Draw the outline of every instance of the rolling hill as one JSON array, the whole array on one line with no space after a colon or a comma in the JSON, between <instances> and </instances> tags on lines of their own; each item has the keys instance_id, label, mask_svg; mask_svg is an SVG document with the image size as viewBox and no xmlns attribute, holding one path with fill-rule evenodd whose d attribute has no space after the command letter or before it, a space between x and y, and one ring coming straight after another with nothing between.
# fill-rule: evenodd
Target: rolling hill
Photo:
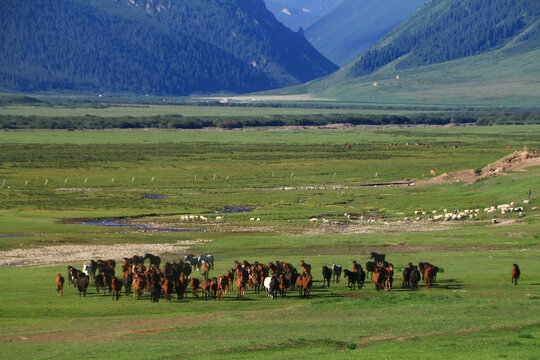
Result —
<instances>
[{"instance_id":1,"label":"rolling hill","mask_svg":"<svg viewBox=\"0 0 540 360\"><path fill-rule=\"evenodd\" d=\"M386 103L428 103L470 105L535 106L540 104L540 36L539 2L522 0L512 2L481 0L435 0L427 4L341 70L327 77L290 90L296 93L308 93L324 97Z\"/></svg>"},{"instance_id":2,"label":"rolling hill","mask_svg":"<svg viewBox=\"0 0 540 360\"><path fill-rule=\"evenodd\" d=\"M330 73L338 68L314 49L300 32L296 33L285 27L266 9L263 0L239 0L223 1L201 0L180 1L176 0L7 0L0 3L0 70L0 88L18 91L145 93L164 95L186 95L194 93L239 92L254 91L298 84Z\"/></svg>"},{"instance_id":3,"label":"rolling hill","mask_svg":"<svg viewBox=\"0 0 540 360\"><path fill-rule=\"evenodd\" d=\"M372 45L389 31L406 19L428 0L343 0L339 5L305 30L306 37L319 51L338 65L345 65L364 50Z\"/></svg>"}]
</instances>

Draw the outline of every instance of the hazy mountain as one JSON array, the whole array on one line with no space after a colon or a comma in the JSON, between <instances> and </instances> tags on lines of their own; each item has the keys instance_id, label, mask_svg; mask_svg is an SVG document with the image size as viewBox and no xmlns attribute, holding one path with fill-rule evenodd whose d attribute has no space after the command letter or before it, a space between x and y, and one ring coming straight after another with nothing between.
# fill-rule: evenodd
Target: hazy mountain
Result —
<instances>
[{"instance_id":1,"label":"hazy mountain","mask_svg":"<svg viewBox=\"0 0 540 360\"><path fill-rule=\"evenodd\" d=\"M301 33L295 33L277 21L265 7L263 0L3 0L0 5L0 87L11 90L28 91L98 91L185 95L197 92L246 92L297 84L328 74L337 68L311 46Z\"/></svg>"},{"instance_id":2,"label":"hazy mountain","mask_svg":"<svg viewBox=\"0 0 540 360\"><path fill-rule=\"evenodd\" d=\"M345 65L364 50L372 45L384 35L415 12L421 6L428 0L343 0L340 4L305 30L306 37L319 51L338 65Z\"/></svg>"},{"instance_id":3,"label":"hazy mountain","mask_svg":"<svg viewBox=\"0 0 540 360\"><path fill-rule=\"evenodd\" d=\"M331 10L343 0L265 0L266 6L275 16L279 20L286 26L295 31L301 28L305 29L315 22Z\"/></svg>"}]
</instances>

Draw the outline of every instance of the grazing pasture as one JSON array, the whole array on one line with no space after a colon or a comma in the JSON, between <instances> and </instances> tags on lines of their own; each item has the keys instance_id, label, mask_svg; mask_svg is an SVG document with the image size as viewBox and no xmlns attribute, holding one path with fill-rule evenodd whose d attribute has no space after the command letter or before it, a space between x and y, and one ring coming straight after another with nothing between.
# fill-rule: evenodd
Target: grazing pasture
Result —
<instances>
[{"instance_id":1,"label":"grazing pasture","mask_svg":"<svg viewBox=\"0 0 540 360\"><path fill-rule=\"evenodd\" d=\"M511 358L536 359L540 335L540 214L538 210L540 166L510 172L469 185L446 181L424 185L421 181L443 173L481 168L524 146L531 151L540 149L540 127L494 127L414 128L373 128L360 130L192 132L160 131L0 132L0 264L24 264L31 255L39 263L40 247L57 246L56 259L48 257L40 266L0 267L0 343L6 358L143 358L355 358L378 359L412 358L429 359ZM122 257L151 254L161 257L160 266L189 254L213 254L213 267L207 267L209 279L218 278L234 268L235 261L288 262L302 274L301 260L311 266L312 283L309 299L289 290L285 297L267 298L264 288L257 294L248 281L242 297L238 296L236 273L232 288L218 300L204 300L201 289L196 299L187 280L185 298L152 302L150 292L143 290L141 300L122 289L117 302L106 289L98 294L92 278L84 296L68 282L67 265L81 269L93 258L90 247L114 252L117 279L122 280ZM334 263L352 271L354 260L364 268L372 252L383 254L394 270L392 290L377 291L369 273L362 289L349 289L346 278L324 287L321 269ZM420 276L418 289L402 288L403 269L421 262L434 264L440 269L428 290ZM458 221L433 221L434 215L445 211L480 209L479 216ZM513 202L525 208L522 212L488 213L482 209ZM511 284L512 264L520 264L519 284ZM62 296L58 296L56 280L60 272L65 279ZM189 278L203 280L203 273L194 269ZM414 185L387 185L405 179ZM527 190L532 194L527 205Z\"/></svg>"}]
</instances>

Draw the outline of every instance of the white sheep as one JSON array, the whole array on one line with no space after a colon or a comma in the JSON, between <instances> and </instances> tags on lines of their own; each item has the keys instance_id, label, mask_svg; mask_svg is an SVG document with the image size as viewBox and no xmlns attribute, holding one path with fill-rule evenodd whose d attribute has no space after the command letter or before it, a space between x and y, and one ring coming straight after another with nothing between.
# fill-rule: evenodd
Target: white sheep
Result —
<instances>
[{"instance_id":1,"label":"white sheep","mask_svg":"<svg viewBox=\"0 0 540 360\"><path fill-rule=\"evenodd\" d=\"M208 218L204 216L200 216L199 219L202 221L208 221Z\"/></svg>"},{"instance_id":2,"label":"white sheep","mask_svg":"<svg viewBox=\"0 0 540 360\"><path fill-rule=\"evenodd\" d=\"M530 202L530 200L525 200L524 199L523 204L529 204Z\"/></svg>"},{"instance_id":3,"label":"white sheep","mask_svg":"<svg viewBox=\"0 0 540 360\"><path fill-rule=\"evenodd\" d=\"M318 219L316 218L310 218L310 223L314 223L318 222Z\"/></svg>"},{"instance_id":4,"label":"white sheep","mask_svg":"<svg viewBox=\"0 0 540 360\"><path fill-rule=\"evenodd\" d=\"M222 216L216 216L216 221L223 221L224 219L224 217Z\"/></svg>"},{"instance_id":5,"label":"white sheep","mask_svg":"<svg viewBox=\"0 0 540 360\"><path fill-rule=\"evenodd\" d=\"M255 217L254 219L253 217L248 220L250 221L255 221Z\"/></svg>"}]
</instances>

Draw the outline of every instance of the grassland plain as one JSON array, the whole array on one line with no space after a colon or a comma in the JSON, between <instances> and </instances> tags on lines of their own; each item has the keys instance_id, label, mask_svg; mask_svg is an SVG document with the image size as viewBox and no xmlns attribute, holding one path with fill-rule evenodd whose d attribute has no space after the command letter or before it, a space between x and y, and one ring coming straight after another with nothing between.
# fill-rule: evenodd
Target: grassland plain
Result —
<instances>
[{"instance_id":1,"label":"grassland plain","mask_svg":"<svg viewBox=\"0 0 540 360\"><path fill-rule=\"evenodd\" d=\"M485 166L517 148L540 149L539 126L507 127L400 128L279 132L273 131L96 131L70 132L38 131L0 132L0 236L24 235L0 239L0 251L72 244L174 243L180 240L213 240L191 247L192 253L213 253L218 261L212 275L222 274L237 260L268 262L280 259L299 267L300 258L312 263L315 282L310 300L290 294L284 299L271 300L249 290L245 299L237 300L235 290L220 301L184 300L154 304L123 295L118 303L97 293L92 285L88 296L80 299L75 288L66 286L64 296L56 296L54 278L59 271L65 274L66 264L0 268L0 347L7 358L218 358L353 358L382 359L411 358L488 358L537 359L540 333L539 299L540 213L527 208L522 218L516 214L496 215L501 223L492 224L488 215L482 214L478 220L455 223L407 222L404 217L415 218L414 211L475 208L525 199L528 188L533 192L530 207L537 206L540 167L511 173L466 186L456 182L424 186L361 186L365 184L431 177L430 170L440 173ZM377 293L368 281L364 290L350 290L344 282L322 289L320 268L335 262L349 268L352 260L367 261L371 250L384 252L399 271L409 262L429 261L444 268L433 288L413 291L399 289L400 271L395 272L395 290ZM77 224L83 219L132 217L130 224L205 230L201 232L167 232ZM253 212L226 214L224 223L214 221L215 212L230 206L252 206ZM511 263L519 263L523 274L517 287L510 284ZM208 223L182 221L182 214L200 214L209 217ZM332 224L309 223L310 217L327 218ZM163 254L164 260L179 259L184 253ZM361 217L378 221L367 224Z\"/></svg>"}]
</instances>

